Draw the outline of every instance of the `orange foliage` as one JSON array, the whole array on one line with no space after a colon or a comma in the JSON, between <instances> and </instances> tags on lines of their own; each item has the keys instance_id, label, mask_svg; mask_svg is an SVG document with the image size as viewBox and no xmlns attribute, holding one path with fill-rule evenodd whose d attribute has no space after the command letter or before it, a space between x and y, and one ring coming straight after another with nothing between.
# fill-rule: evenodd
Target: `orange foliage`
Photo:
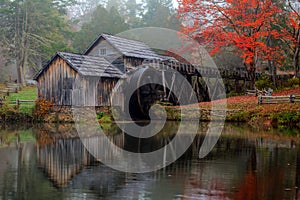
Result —
<instances>
[{"instance_id":1,"label":"orange foliage","mask_svg":"<svg viewBox=\"0 0 300 200\"><path fill-rule=\"evenodd\" d=\"M179 2L179 15L182 19L185 25L182 27L181 32L191 36L210 49L210 53L213 54L221 50L221 47L225 47L232 46L236 48L236 52L244 59L244 63L248 66L248 70L255 68L258 58L268 60L272 59L279 63L281 63L282 53L281 49L275 46L268 45L266 41L268 38L277 39L284 36L280 30L273 29L271 25L277 23L277 15L283 11L269 0L225 0L216 2L211 0L200 0L196 1L192 0L184 0Z\"/></svg>"},{"instance_id":2,"label":"orange foliage","mask_svg":"<svg viewBox=\"0 0 300 200\"><path fill-rule=\"evenodd\" d=\"M53 106L53 104L48 100L44 98L40 98L35 101L35 107L34 114L37 118L41 118L50 112Z\"/></svg>"},{"instance_id":3,"label":"orange foliage","mask_svg":"<svg viewBox=\"0 0 300 200\"><path fill-rule=\"evenodd\" d=\"M300 105L299 103L295 103L293 104L289 103L283 104L289 106L282 106L284 105L282 104L276 104L268 105L270 104L258 105L257 102L258 100L256 96L233 96L235 97L230 97L226 99L226 103L228 108L231 109L243 109L243 110L252 112L253 111L259 106L259 110L254 111L256 112L265 113L276 113L280 112L296 110L300 110ZM300 87L296 87L298 88L294 88L285 90L278 91L273 93L273 96L281 96L293 94L296 95L300 95ZM212 102L201 102L201 103L193 105L193 106L195 106L199 105L200 108L210 108L211 106ZM225 104L224 100L217 100L213 101L213 103L218 104Z\"/></svg>"}]
</instances>

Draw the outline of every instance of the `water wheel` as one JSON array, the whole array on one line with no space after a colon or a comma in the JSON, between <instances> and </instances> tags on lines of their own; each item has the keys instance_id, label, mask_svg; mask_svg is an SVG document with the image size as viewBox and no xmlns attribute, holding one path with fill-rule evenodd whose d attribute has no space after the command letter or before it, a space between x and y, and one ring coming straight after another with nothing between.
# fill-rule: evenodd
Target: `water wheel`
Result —
<instances>
[{"instance_id":1,"label":"water wheel","mask_svg":"<svg viewBox=\"0 0 300 200\"><path fill-rule=\"evenodd\" d=\"M130 97L129 104L129 112L132 118L146 119L150 118L148 114L150 108L153 104L163 101L164 91L162 80L162 76L160 72L149 67L145 67L139 69L131 76L129 84L136 89L132 96Z\"/></svg>"}]
</instances>

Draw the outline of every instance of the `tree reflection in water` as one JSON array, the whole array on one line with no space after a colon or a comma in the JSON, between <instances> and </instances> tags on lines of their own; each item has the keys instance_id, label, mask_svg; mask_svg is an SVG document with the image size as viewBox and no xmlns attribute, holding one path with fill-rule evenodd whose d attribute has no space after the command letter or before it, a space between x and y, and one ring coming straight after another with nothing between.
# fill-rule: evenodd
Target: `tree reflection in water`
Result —
<instances>
[{"instance_id":1,"label":"tree reflection in water","mask_svg":"<svg viewBox=\"0 0 300 200\"><path fill-rule=\"evenodd\" d=\"M0 132L3 144L10 140L10 146L0 149L0 155L3 161L0 165L0 199L24 197L32 199L39 198L33 194L53 196L60 198L87 195L91 198L97 198L101 197L109 199L133 199L141 198L150 199L160 198L171 199L187 199L192 198L201 199L299 199L298 189L300 181L300 153L297 138L274 135L268 136L262 131L256 132L248 128L243 128L230 125L226 125L224 132L211 153L204 159L198 159L199 149L203 141L207 127L204 123L200 128L199 133L190 148L176 162L161 170L145 174L134 174L119 172L104 166L100 161L89 154L78 137L75 128L71 125L46 125L34 128L36 144L21 141L23 137L18 130L7 130ZM149 152L161 148L174 138L178 125L177 123L168 122L167 126L159 134L147 139L138 139L125 134L113 125L106 125L105 130L107 137L116 145L129 151L138 152ZM93 145L101 151L101 138L87 130L86 136L82 141ZM50 180L52 186L47 186L46 182ZM11 146L13 142L18 142L17 146ZM107 156L114 155L107 152ZM53 185L58 189L53 189Z\"/></svg>"}]
</instances>

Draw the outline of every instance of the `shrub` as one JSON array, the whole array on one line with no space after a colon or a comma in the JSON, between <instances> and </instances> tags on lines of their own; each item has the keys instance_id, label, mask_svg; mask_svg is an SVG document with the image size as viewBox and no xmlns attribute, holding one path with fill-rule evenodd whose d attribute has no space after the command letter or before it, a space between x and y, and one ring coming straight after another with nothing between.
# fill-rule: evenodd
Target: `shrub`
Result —
<instances>
[{"instance_id":1,"label":"shrub","mask_svg":"<svg viewBox=\"0 0 300 200\"><path fill-rule=\"evenodd\" d=\"M103 115L99 120L100 123L111 123L112 122L111 115L109 114L103 114Z\"/></svg>"},{"instance_id":2,"label":"shrub","mask_svg":"<svg viewBox=\"0 0 300 200\"><path fill-rule=\"evenodd\" d=\"M35 107L33 111L33 114L34 118L39 120L43 119L46 114L49 114L54 105L48 100L44 98L40 98L35 101Z\"/></svg>"},{"instance_id":3,"label":"shrub","mask_svg":"<svg viewBox=\"0 0 300 200\"><path fill-rule=\"evenodd\" d=\"M18 112L20 111L14 107L10 106L6 105L8 104L3 104L0 108L0 121L5 122L19 122L23 121L23 122L27 121L31 121L31 116L25 113Z\"/></svg>"},{"instance_id":4,"label":"shrub","mask_svg":"<svg viewBox=\"0 0 300 200\"><path fill-rule=\"evenodd\" d=\"M97 112L97 119L101 119L103 117L104 113L105 112Z\"/></svg>"},{"instance_id":5,"label":"shrub","mask_svg":"<svg viewBox=\"0 0 300 200\"><path fill-rule=\"evenodd\" d=\"M271 115L271 121L276 124L280 126L298 126L299 128L300 116L300 112L286 112L282 113L276 113Z\"/></svg>"},{"instance_id":6,"label":"shrub","mask_svg":"<svg viewBox=\"0 0 300 200\"><path fill-rule=\"evenodd\" d=\"M271 88L273 89L275 88L273 83L268 76L264 75L262 75L255 83L255 87L260 90L265 89Z\"/></svg>"},{"instance_id":7,"label":"shrub","mask_svg":"<svg viewBox=\"0 0 300 200\"><path fill-rule=\"evenodd\" d=\"M292 78L288 79L288 83L287 81L288 87L298 87L300 82L299 78Z\"/></svg>"},{"instance_id":8,"label":"shrub","mask_svg":"<svg viewBox=\"0 0 300 200\"><path fill-rule=\"evenodd\" d=\"M226 120L228 121L237 122L245 122L249 121L250 115L247 111L238 111L240 112L236 112L230 115L226 116Z\"/></svg>"}]
</instances>

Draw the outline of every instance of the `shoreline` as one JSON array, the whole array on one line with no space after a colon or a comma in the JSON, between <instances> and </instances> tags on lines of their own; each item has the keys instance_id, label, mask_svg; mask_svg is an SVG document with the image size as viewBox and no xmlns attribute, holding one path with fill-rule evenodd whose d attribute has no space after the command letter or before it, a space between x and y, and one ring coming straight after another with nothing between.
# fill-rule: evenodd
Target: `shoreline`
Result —
<instances>
[{"instance_id":1,"label":"shoreline","mask_svg":"<svg viewBox=\"0 0 300 200\"><path fill-rule=\"evenodd\" d=\"M280 127L294 127L300 129L300 102L273 104L258 104L258 97L254 96L243 96L235 96L220 100L216 100L211 102L202 102L191 105L173 106L162 105L165 109L167 116L167 120L174 121L181 121L181 109L184 110L184 117L191 120L196 119L206 122L212 119L217 120L222 119L226 110L225 122L236 122L246 124L253 126ZM16 98L21 99L35 99L35 104L28 107L25 105L18 107L4 103L0 109L0 123L20 124L25 123L33 124L44 123L56 123L61 124L74 123L72 107L64 106L55 106L46 99L36 99L35 93L36 88L31 86L22 89L19 93L10 96L8 100L12 100ZM80 114L85 114L79 119L87 121L83 119L89 114L92 114L96 112L97 120L101 123L113 122L114 120L111 115L111 108L107 107L100 107L95 109L95 107L88 107ZM291 94L300 95L300 87L295 87L274 92L273 95L278 96L285 96ZM162 116L159 110L158 109L156 116ZM90 119L94 119L95 115L91 115ZM199 110L199 112L195 112L195 110Z\"/></svg>"},{"instance_id":2,"label":"shoreline","mask_svg":"<svg viewBox=\"0 0 300 200\"><path fill-rule=\"evenodd\" d=\"M13 125L0 126L0 130L7 136L7 133L12 133L13 135L24 134L22 138L32 138L32 135L27 133L34 132L37 140L41 142L45 142L46 141L51 142L57 139L61 139L63 138L68 139L72 138L93 137L99 135L98 131L95 135L95 130L92 126L87 126L86 129L82 130L80 135L78 134L78 130L75 124L67 123L63 124L45 123L39 124L25 124L17 126ZM300 144L300 138L299 129L289 128L291 129L286 129L274 128L250 126L249 124L243 123L225 123L223 129L222 134L224 130L229 137L234 137L237 135L235 133L243 137L252 138L270 138L282 141L286 139L291 140ZM113 136L124 132L121 131L117 124L113 123L106 123L104 124L100 124L101 128L106 136ZM174 134L179 126L178 122L172 121L167 121L163 130L160 131L159 134L166 135L166 130L174 130L167 134ZM199 122L199 128L197 134L204 135L208 133L206 132L212 124L208 122ZM231 129L236 131L231 132ZM189 132L185 133L189 135Z\"/></svg>"},{"instance_id":3,"label":"shoreline","mask_svg":"<svg viewBox=\"0 0 300 200\"><path fill-rule=\"evenodd\" d=\"M300 129L300 103L294 103L292 104L278 104L270 106L271 105L258 105L254 107L246 109L241 106L241 109L236 109L229 107L225 110L215 110L211 111L210 107L200 108L202 107L195 109L195 106L171 107L169 106L165 107L168 121L181 121L181 111L184 113L185 119L194 120L198 118L200 122L218 121L223 119L226 111L225 122L247 124L252 126L263 127L261 126L276 128L278 127L283 128L283 127L296 128ZM6 113L0 113L1 122L0 124L40 124L54 123L55 124L70 124L74 123L73 114L70 110L62 110L59 112L55 110L46 114L41 118L36 118L32 115L16 111L14 112L10 111ZM105 112L101 112L101 117L97 118L99 123L114 123L114 121L110 111L106 110ZM263 107L268 107L268 110L276 110L273 112L266 112ZM89 108L87 112L91 113L91 108ZM195 112L198 109L199 113Z\"/></svg>"}]
</instances>

